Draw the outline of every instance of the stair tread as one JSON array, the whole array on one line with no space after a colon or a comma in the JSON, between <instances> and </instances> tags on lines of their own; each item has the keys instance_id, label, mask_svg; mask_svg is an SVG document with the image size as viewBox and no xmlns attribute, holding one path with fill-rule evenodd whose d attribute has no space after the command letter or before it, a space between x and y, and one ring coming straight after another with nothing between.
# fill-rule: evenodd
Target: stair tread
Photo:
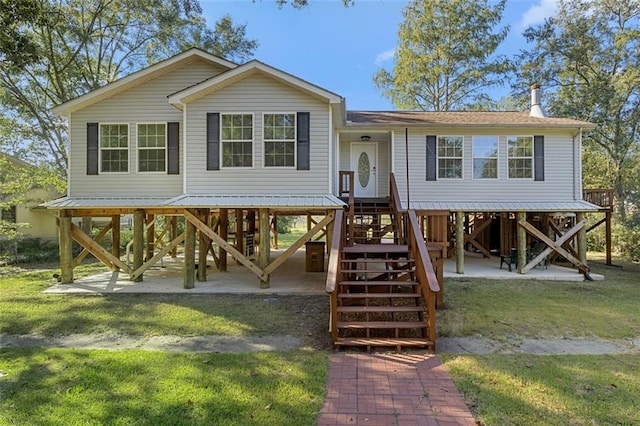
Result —
<instances>
[{"instance_id":1,"label":"stair tread","mask_svg":"<svg viewBox=\"0 0 640 426\"><path fill-rule=\"evenodd\" d=\"M417 306L339 306L336 310L340 313L351 313L372 312L376 313L393 312L423 312L425 307Z\"/></svg>"},{"instance_id":2,"label":"stair tread","mask_svg":"<svg viewBox=\"0 0 640 426\"><path fill-rule=\"evenodd\" d=\"M364 329L394 329L399 328L403 329L414 328L425 328L429 326L426 322L412 321L337 321L337 328Z\"/></svg>"},{"instance_id":3,"label":"stair tread","mask_svg":"<svg viewBox=\"0 0 640 426\"><path fill-rule=\"evenodd\" d=\"M410 298L421 297L421 293L339 293L338 298L348 299L359 298Z\"/></svg>"},{"instance_id":4,"label":"stair tread","mask_svg":"<svg viewBox=\"0 0 640 426\"><path fill-rule=\"evenodd\" d=\"M404 253L408 253L408 245L382 244L357 244L359 245L347 246L343 248L343 253Z\"/></svg>"},{"instance_id":5,"label":"stair tread","mask_svg":"<svg viewBox=\"0 0 640 426\"><path fill-rule=\"evenodd\" d=\"M373 280L369 281L363 280L365 281L353 280L347 280L345 281L341 281L337 284L342 285L370 285L374 286L381 285L394 285L401 286L420 285L415 281L395 281Z\"/></svg>"},{"instance_id":6,"label":"stair tread","mask_svg":"<svg viewBox=\"0 0 640 426\"><path fill-rule=\"evenodd\" d=\"M339 337L334 343L335 345L350 346L432 346L436 343L431 340L426 338L349 338Z\"/></svg>"}]
</instances>

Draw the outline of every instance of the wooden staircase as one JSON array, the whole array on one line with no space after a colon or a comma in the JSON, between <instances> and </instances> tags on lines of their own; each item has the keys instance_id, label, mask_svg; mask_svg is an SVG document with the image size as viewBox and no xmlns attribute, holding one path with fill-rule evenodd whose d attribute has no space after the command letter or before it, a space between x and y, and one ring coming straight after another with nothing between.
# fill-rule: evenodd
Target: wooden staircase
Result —
<instances>
[{"instance_id":1,"label":"wooden staircase","mask_svg":"<svg viewBox=\"0 0 640 426\"><path fill-rule=\"evenodd\" d=\"M326 290L330 297L331 311L330 328L332 340L335 346L396 347L398 351L403 347L423 347L436 351L436 296L440 288L415 211L402 211L394 176L390 176L391 197L380 199L355 199L353 192L354 173L350 171L341 172L339 193L349 208L336 212L330 239L329 261Z\"/></svg>"},{"instance_id":2,"label":"wooden staircase","mask_svg":"<svg viewBox=\"0 0 640 426\"><path fill-rule=\"evenodd\" d=\"M425 305L419 283L415 279L415 261L410 257L407 245L381 244L356 244L343 248L341 262L342 278L337 287L337 338L334 343L337 346L396 346L399 351L401 347L433 347L435 343L429 336Z\"/></svg>"}]
</instances>

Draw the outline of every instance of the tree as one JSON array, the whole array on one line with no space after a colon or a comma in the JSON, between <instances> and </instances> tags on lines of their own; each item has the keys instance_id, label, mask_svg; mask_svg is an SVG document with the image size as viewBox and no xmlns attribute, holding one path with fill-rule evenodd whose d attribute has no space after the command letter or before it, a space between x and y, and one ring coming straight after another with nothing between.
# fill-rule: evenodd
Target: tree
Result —
<instances>
[{"instance_id":1,"label":"tree","mask_svg":"<svg viewBox=\"0 0 640 426\"><path fill-rule=\"evenodd\" d=\"M230 17L226 16L216 23L214 29L208 28L197 0L138 0L134 2L115 0L30 0L29 4L36 5L37 13L20 13L23 25L0 28L1 41L11 36L11 31L17 30L32 43L36 59L21 62L14 59L13 50L2 45L0 53L0 126L0 150L4 148L26 160L37 160L36 164L46 161L61 178L65 177L67 165L67 135L64 121L52 115L52 107L111 82L148 64L170 56L189 47L196 46L232 60L243 60L249 57L257 46L257 41L246 39L246 26L234 25ZM2 19L17 13L6 14L3 8Z\"/></svg>"},{"instance_id":2,"label":"tree","mask_svg":"<svg viewBox=\"0 0 640 426\"><path fill-rule=\"evenodd\" d=\"M26 33L25 26L39 20L41 16L40 4L31 0L0 0L0 46L0 63L5 64L11 64L15 66L19 66L36 59L36 46Z\"/></svg>"},{"instance_id":3,"label":"tree","mask_svg":"<svg viewBox=\"0 0 640 426\"><path fill-rule=\"evenodd\" d=\"M542 83L545 87L546 109L553 115L571 117L596 123L598 127L585 135L584 144L585 184L590 185L612 187L615 193L618 218L624 221L629 200L639 191L640 179L637 173L640 162L640 3L636 0L605 0L596 2L580 0L561 0L558 4L558 13L543 24L526 30L524 35L533 48L521 51L518 57L518 78L514 88L527 86L523 83Z\"/></svg>"},{"instance_id":4,"label":"tree","mask_svg":"<svg viewBox=\"0 0 640 426\"><path fill-rule=\"evenodd\" d=\"M509 61L503 57L493 55L509 31L507 26L494 30L500 21L506 0L501 0L494 6L489 6L487 0L454 0L450 1L430 0L412 0L403 11L404 19L398 28L399 45L395 53L393 72L382 68L374 75L374 83L397 108L442 111L459 109L491 100L488 89L502 83L502 79L510 68Z\"/></svg>"}]
</instances>

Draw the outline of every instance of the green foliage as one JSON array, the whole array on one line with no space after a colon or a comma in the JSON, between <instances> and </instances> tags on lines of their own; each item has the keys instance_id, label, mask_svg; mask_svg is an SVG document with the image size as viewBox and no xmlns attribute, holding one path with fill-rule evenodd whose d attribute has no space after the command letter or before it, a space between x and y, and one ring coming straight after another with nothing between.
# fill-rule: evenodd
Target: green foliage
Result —
<instances>
[{"instance_id":1,"label":"green foliage","mask_svg":"<svg viewBox=\"0 0 640 426\"><path fill-rule=\"evenodd\" d=\"M19 239L0 240L0 265L5 265L15 263L26 263L48 261L57 261L59 257L58 248L56 244L49 242L44 242L37 238ZM0 222L0 235L2 235L2 225Z\"/></svg>"},{"instance_id":2,"label":"green foliage","mask_svg":"<svg viewBox=\"0 0 640 426\"><path fill-rule=\"evenodd\" d=\"M490 88L501 84L505 75L510 69L509 61L503 57L495 57L494 53L508 33L508 26L493 30L499 23L507 0L502 0L490 7L488 1L462 0L447 1L429 0L413 0L403 10L404 19L399 28L399 45L395 54L395 62L392 72L381 68L374 77L374 81L385 97L391 100L397 108L442 111L453 110L490 102L492 98L487 94Z\"/></svg>"},{"instance_id":3,"label":"green foliage","mask_svg":"<svg viewBox=\"0 0 640 426\"><path fill-rule=\"evenodd\" d=\"M288 216L278 216L277 221L278 219L277 226L277 232L280 234L286 234L290 233L295 223L295 221L296 217Z\"/></svg>"},{"instance_id":4,"label":"green foliage","mask_svg":"<svg viewBox=\"0 0 640 426\"><path fill-rule=\"evenodd\" d=\"M135 350L121 351L97 351L35 348L31 349L0 349L0 372L7 376L0 379L0 387L3 397L0 401L0 425L58 424L173 425L312 425L321 407L325 390L329 357L326 353L315 351L270 352L237 354L167 353Z\"/></svg>"},{"instance_id":5,"label":"green foliage","mask_svg":"<svg viewBox=\"0 0 640 426\"><path fill-rule=\"evenodd\" d=\"M640 212L634 211L633 213L627 216L623 223L614 225L612 233L612 243L619 251L621 256L631 261L640 262Z\"/></svg>"},{"instance_id":6,"label":"green foliage","mask_svg":"<svg viewBox=\"0 0 640 426\"><path fill-rule=\"evenodd\" d=\"M0 69L0 147L35 164L49 163L60 178L64 179L67 168L67 136L65 122L51 113L52 107L104 85L145 66L193 46L204 48L217 55L233 60L243 60L249 57L257 46L257 41L246 39L246 26L235 26L229 16L223 17L212 29L207 26L197 0L141 0L133 2L101 0L92 1L80 0L42 0L36 3L42 8L37 20L27 15L29 25L16 27L33 44L38 60L24 62L18 67L4 58ZM0 27L4 37L8 28Z\"/></svg>"},{"instance_id":7,"label":"green foliage","mask_svg":"<svg viewBox=\"0 0 640 426\"><path fill-rule=\"evenodd\" d=\"M539 26L527 29L524 34L533 47L521 51L517 58L518 66L517 78L512 87L525 99L527 94L519 91L533 83L544 83L547 109L552 115L575 118L595 122L599 127L585 135L584 147L585 183L590 186L614 188L618 215L623 220L630 197L640 189L639 169L640 158L640 3L636 0L611 0L595 2L578 0L560 0L558 4L558 13Z\"/></svg>"},{"instance_id":8,"label":"green foliage","mask_svg":"<svg viewBox=\"0 0 640 426\"><path fill-rule=\"evenodd\" d=\"M19 67L36 60L37 56L37 47L27 34L26 27L42 18L42 12L40 3L32 0L0 0L0 63L6 66Z\"/></svg>"}]
</instances>

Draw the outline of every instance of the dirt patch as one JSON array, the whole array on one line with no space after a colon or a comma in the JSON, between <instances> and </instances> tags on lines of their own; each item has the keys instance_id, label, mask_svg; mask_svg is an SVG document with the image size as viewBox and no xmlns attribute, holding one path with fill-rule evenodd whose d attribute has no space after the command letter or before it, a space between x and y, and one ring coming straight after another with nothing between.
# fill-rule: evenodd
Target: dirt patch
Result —
<instances>
[{"instance_id":1,"label":"dirt patch","mask_svg":"<svg viewBox=\"0 0 640 426\"><path fill-rule=\"evenodd\" d=\"M224 336L199 336L193 337L165 336L135 337L106 333L107 334L74 335L55 337L27 335L0 335L0 348L21 347L51 347L83 349L121 350L132 349L162 351L189 352L232 353L291 350L305 347L303 339L292 336L281 335L254 337Z\"/></svg>"},{"instance_id":2,"label":"dirt patch","mask_svg":"<svg viewBox=\"0 0 640 426\"><path fill-rule=\"evenodd\" d=\"M440 337L437 342L437 349L439 353L460 354L500 354L521 353L541 355L557 355L561 354L582 355L599 355L631 352L640 350L640 338L625 340L577 339L569 338L548 338L499 341L489 339L482 337Z\"/></svg>"}]
</instances>

